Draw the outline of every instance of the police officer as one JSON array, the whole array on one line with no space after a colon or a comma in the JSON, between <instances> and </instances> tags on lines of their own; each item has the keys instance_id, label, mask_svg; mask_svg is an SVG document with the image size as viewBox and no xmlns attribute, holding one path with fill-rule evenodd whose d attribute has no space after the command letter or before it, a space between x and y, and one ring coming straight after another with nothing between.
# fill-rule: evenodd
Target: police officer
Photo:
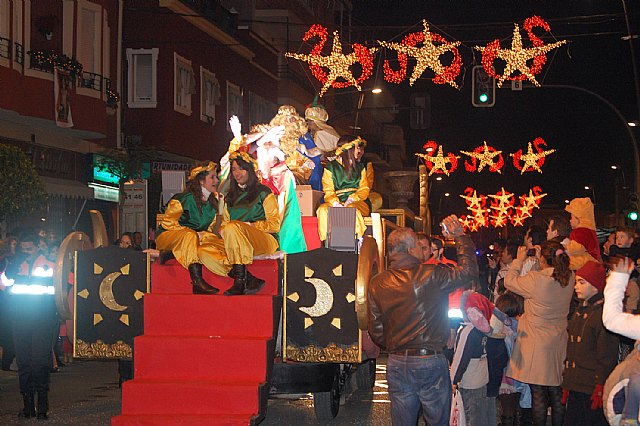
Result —
<instances>
[{"instance_id":1,"label":"police officer","mask_svg":"<svg viewBox=\"0 0 640 426\"><path fill-rule=\"evenodd\" d=\"M19 243L20 252L8 266L2 280L7 287L10 305L9 309L13 333L20 388L25 406L18 416L29 418L47 419L50 364L52 352L51 326L56 320L56 313L54 297L53 275L55 264L38 251L38 237L35 233L23 235ZM37 415L35 400L37 393Z\"/></svg>"}]
</instances>

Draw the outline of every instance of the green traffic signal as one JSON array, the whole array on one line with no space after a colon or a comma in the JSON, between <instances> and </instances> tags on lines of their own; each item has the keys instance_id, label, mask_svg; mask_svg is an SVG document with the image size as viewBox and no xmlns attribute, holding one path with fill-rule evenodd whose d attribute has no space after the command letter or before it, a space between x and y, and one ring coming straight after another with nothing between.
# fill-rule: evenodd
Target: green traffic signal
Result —
<instances>
[{"instance_id":1,"label":"green traffic signal","mask_svg":"<svg viewBox=\"0 0 640 426\"><path fill-rule=\"evenodd\" d=\"M638 220L638 212L636 211L631 211L627 214L627 218L631 221L635 221Z\"/></svg>"},{"instance_id":2,"label":"green traffic signal","mask_svg":"<svg viewBox=\"0 0 640 426\"><path fill-rule=\"evenodd\" d=\"M488 99L488 95L485 93L481 93L479 97L480 102L485 103L486 103Z\"/></svg>"}]
</instances>

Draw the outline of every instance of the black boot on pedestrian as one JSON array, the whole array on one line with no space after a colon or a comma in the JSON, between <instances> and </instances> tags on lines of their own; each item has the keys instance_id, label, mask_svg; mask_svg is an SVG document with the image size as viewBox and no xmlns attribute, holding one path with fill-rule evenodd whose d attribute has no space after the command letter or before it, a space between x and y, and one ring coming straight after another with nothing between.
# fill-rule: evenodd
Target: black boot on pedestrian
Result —
<instances>
[{"instance_id":1,"label":"black boot on pedestrian","mask_svg":"<svg viewBox=\"0 0 640 426\"><path fill-rule=\"evenodd\" d=\"M257 293L265 286L265 281L254 276L247 270L246 274L247 278L246 287L244 293L246 295L252 295Z\"/></svg>"},{"instance_id":2,"label":"black boot on pedestrian","mask_svg":"<svg viewBox=\"0 0 640 426\"><path fill-rule=\"evenodd\" d=\"M160 250L159 255L159 263L162 265L166 263L168 261L172 259L175 259L175 257L172 250Z\"/></svg>"},{"instance_id":3,"label":"black boot on pedestrian","mask_svg":"<svg viewBox=\"0 0 640 426\"><path fill-rule=\"evenodd\" d=\"M229 275L233 274L234 282L233 286L224 292L224 296L231 296L240 295L244 294L247 283L247 273L246 266L239 264L234 264Z\"/></svg>"},{"instance_id":4,"label":"black boot on pedestrian","mask_svg":"<svg viewBox=\"0 0 640 426\"><path fill-rule=\"evenodd\" d=\"M47 420L48 418L47 412L49 407L48 400L48 391L37 391L37 420Z\"/></svg>"},{"instance_id":5,"label":"black boot on pedestrian","mask_svg":"<svg viewBox=\"0 0 640 426\"><path fill-rule=\"evenodd\" d=\"M193 286L193 294L205 294L210 295L215 294L219 292L218 288L212 286L205 281L202 276L202 264L196 263L192 263L188 269L190 274L191 282Z\"/></svg>"},{"instance_id":6,"label":"black boot on pedestrian","mask_svg":"<svg viewBox=\"0 0 640 426\"><path fill-rule=\"evenodd\" d=\"M25 418L31 418L36 416L35 402L33 393L22 393L24 406L23 410L18 413L18 417Z\"/></svg>"}]
</instances>

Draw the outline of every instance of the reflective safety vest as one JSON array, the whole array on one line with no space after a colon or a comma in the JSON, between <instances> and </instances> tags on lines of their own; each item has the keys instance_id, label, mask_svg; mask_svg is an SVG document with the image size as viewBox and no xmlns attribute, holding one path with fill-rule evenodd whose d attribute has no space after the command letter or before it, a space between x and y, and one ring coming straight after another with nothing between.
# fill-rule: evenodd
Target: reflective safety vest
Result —
<instances>
[{"instance_id":1,"label":"reflective safety vest","mask_svg":"<svg viewBox=\"0 0 640 426\"><path fill-rule=\"evenodd\" d=\"M53 282L54 269L55 264L47 259L44 255L39 255L31 265L27 261L23 261L19 266L18 275L14 278L8 278L4 272L0 275L0 280L9 294L20 295L31 295L35 296L54 295L55 289Z\"/></svg>"}]
</instances>

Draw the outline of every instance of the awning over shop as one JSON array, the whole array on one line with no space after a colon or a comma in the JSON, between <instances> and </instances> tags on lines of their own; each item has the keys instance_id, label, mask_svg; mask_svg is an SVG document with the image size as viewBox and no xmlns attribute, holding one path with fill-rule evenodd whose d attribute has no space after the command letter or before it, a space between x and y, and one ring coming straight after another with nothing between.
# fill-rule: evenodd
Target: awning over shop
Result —
<instances>
[{"instance_id":1,"label":"awning over shop","mask_svg":"<svg viewBox=\"0 0 640 426\"><path fill-rule=\"evenodd\" d=\"M73 180L63 179L48 177L41 177L48 194L72 198L94 199L94 190L83 183Z\"/></svg>"}]
</instances>

